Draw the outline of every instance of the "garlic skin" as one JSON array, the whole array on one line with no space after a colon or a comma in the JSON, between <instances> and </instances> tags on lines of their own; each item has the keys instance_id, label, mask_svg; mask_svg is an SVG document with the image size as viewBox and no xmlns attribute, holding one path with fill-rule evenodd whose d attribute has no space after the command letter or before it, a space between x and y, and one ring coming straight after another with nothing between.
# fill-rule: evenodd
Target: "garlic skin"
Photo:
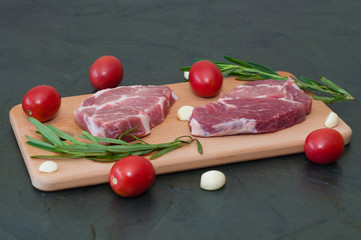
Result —
<instances>
[{"instance_id":1,"label":"garlic skin","mask_svg":"<svg viewBox=\"0 0 361 240\"><path fill-rule=\"evenodd\" d=\"M178 109L177 114L177 118L182 121L188 121L190 117L192 114L194 107L190 106L182 106L182 107Z\"/></svg>"},{"instance_id":2,"label":"garlic skin","mask_svg":"<svg viewBox=\"0 0 361 240\"><path fill-rule=\"evenodd\" d=\"M339 122L339 118L337 114L334 112L330 112L326 118L325 123L324 122L325 127L329 128L333 128L337 126Z\"/></svg>"},{"instance_id":3,"label":"garlic skin","mask_svg":"<svg viewBox=\"0 0 361 240\"><path fill-rule=\"evenodd\" d=\"M221 188L225 185L226 179L225 175L221 172L216 170L211 170L202 174L201 177L200 186L202 189L212 191L217 190Z\"/></svg>"},{"instance_id":4,"label":"garlic skin","mask_svg":"<svg viewBox=\"0 0 361 240\"><path fill-rule=\"evenodd\" d=\"M38 170L41 172L47 173L51 173L56 171L58 170L58 166L56 162L52 161L45 161L40 165Z\"/></svg>"}]
</instances>

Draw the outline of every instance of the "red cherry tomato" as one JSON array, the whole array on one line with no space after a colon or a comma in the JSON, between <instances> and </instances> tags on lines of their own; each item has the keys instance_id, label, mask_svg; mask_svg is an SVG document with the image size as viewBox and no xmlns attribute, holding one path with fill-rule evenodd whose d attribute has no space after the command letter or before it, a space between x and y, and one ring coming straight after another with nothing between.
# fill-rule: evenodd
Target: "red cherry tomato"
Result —
<instances>
[{"instance_id":1,"label":"red cherry tomato","mask_svg":"<svg viewBox=\"0 0 361 240\"><path fill-rule=\"evenodd\" d=\"M189 79L190 85L194 92L198 95L202 97L212 97L217 95L220 91L222 87L223 81L223 77L221 72L219 68L213 63L209 61L204 60L200 60L193 64L190 70L189 75Z\"/></svg>"},{"instance_id":2,"label":"red cherry tomato","mask_svg":"<svg viewBox=\"0 0 361 240\"><path fill-rule=\"evenodd\" d=\"M305 141L304 150L307 158L313 162L320 164L328 164L333 162L337 160L341 156L344 151L344 140L341 134L337 131L333 129L329 128L322 128L324 129L319 129L312 132L308 135Z\"/></svg>"},{"instance_id":3,"label":"red cherry tomato","mask_svg":"<svg viewBox=\"0 0 361 240\"><path fill-rule=\"evenodd\" d=\"M122 80L123 76L123 68L122 64L119 59L113 56L102 56L95 61L92 65L89 72L89 78L91 83L95 88L99 90L107 88L113 88L119 85Z\"/></svg>"},{"instance_id":4,"label":"red cherry tomato","mask_svg":"<svg viewBox=\"0 0 361 240\"><path fill-rule=\"evenodd\" d=\"M150 188L153 183L155 179L155 170L151 162L147 159L143 157L139 156L128 156L115 163L111 169L109 176L109 183L113 191L117 194L123 197L134 197L139 195L143 193Z\"/></svg>"},{"instance_id":5,"label":"red cherry tomato","mask_svg":"<svg viewBox=\"0 0 361 240\"><path fill-rule=\"evenodd\" d=\"M61 97L57 90L51 86L45 85L39 85L29 90L25 95L22 102L22 106L23 110L27 116L33 117L41 122L47 121L51 119L55 116L59 109L61 105Z\"/></svg>"}]
</instances>

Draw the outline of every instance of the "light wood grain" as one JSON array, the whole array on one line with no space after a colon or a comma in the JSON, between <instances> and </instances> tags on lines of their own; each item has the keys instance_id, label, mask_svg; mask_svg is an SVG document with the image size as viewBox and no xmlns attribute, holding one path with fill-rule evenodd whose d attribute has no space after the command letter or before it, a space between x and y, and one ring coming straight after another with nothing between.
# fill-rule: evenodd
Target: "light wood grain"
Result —
<instances>
[{"instance_id":1,"label":"light wood grain","mask_svg":"<svg viewBox=\"0 0 361 240\"><path fill-rule=\"evenodd\" d=\"M306 121L302 123L278 132L266 134L230 136L224 137L199 138L204 150L204 154L199 154L195 143L183 147L152 161L157 173L162 174L239 162L273 157L303 152L303 146L306 136L315 129L322 128L326 117L331 110L323 103L319 101L313 101L312 111L307 117ZM108 175L113 163L98 163L83 159L55 159L59 167L58 171L53 173L43 173L38 171L39 166L45 159L33 159L29 156L49 153L27 145L25 135L37 138L34 126L28 121L19 104L12 108L9 114L11 124L25 163L33 186L39 190L51 191L99 184L108 182ZM176 114L179 107L186 105L199 106L208 102L216 101L217 97L211 98L200 98L193 93L187 82L168 85L180 99L172 106L169 114L163 123L153 128L150 135L144 137L145 142L154 143L168 142L179 136L190 134L187 123L177 120ZM48 122L66 132L75 136L79 134L82 129L75 119L73 112L90 94L63 98L60 110L55 118ZM342 119L336 128L343 136L346 144L351 141L352 130ZM232 78L225 78L222 91L227 93L234 87L242 83Z\"/></svg>"}]
</instances>

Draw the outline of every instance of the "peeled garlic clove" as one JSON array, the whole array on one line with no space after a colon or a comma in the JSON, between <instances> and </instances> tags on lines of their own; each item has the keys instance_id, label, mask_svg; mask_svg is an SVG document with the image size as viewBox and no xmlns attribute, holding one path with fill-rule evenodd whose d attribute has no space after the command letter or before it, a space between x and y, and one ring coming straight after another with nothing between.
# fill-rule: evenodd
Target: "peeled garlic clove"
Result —
<instances>
[{"instance_id":1,"label":"peeled garlic clove","mask_svg":"<svg viewBox=\"0 0 361 240\"><path fill-rule=\"evenodd\" d=\"M201 175L200 187L205 190L217 190L221 188L225 185L226 179L225 175L221 172L216 170L211 170L206 172Z\"/></svg>"},{"instance_id":2,"label":"peeled garlic clove","mask_svg":"<svg viewBox=\"0 0 361 240\"><path fill-rule=\"evenodd\" d=\"M189 72L188 71L184 71L184 77L185 79L189 79Z\"/></svg>"},{"instance_id":3,"label":"peeled garlic clove","mask_svg":"<svg viewBox=\"0 0 361 240\"><path fill-rule=\"evenodd\" d=\"M336 113L332 112L330 112L327 117L324 124L327 128L333 128L337 126L339 121L338 115Z\"/></svg>"},{"instance_id":4,"label":"peeled garlic clove","mask_svg":"<svg viewBox=\"0 0 361 240\"><path fill-rule=\"evenodd\" d=\"M40 165L38 170L41 172L47 173L51 173L56 171L58 170L58 166L56 162L52 161L46 161L44 162Z\"/></svg>"},{"instance_id":5,"label":"peeled garlic clove","mask_svg":"<svg viewBox=\"0 0 361 240\"><path fill-rule=\"evenodd\" d=\"M188 121L190 117L192 114L194 107L190 106L182 106L182 107L178 109L177 116L178 119L182 121Z\"/></svg>"}]
</instances>

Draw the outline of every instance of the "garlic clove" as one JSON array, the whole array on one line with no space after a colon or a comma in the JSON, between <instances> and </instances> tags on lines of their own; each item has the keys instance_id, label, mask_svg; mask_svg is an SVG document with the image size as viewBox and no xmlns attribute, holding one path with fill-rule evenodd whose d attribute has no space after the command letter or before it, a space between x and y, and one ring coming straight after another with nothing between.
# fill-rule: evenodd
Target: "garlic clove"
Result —
<instances>
[{"instance_id":1,"label":"garlic clove","mask_svg":"<svg viewBox=\"0 0 361 240\"><path fill-rule=\"evenodd\" d=\"M184 78L188 80L189 78L189 72L188 71L184 71Z\"/></svg>"},{"instance_id":2,"label":"garlic clove","mask_svg":"<svg viewBox=\"0 0 361 240\"><path fill-rule=\"evenodd\" d=\"M211 190L209 191L217 190L221 188L225 185L226 179L225 175L221 172L216 170L211 170L206 172L201 175L200 187L205 190Z\"/></svg>"},{"instance_id":3,"label":"garlic clove","mask_svg":"<svg viewBox=\"0 0 361 240\"><path fill-rule=\"evenodd\" d=\"M194 107L190 106L182 106L182 107L178 109L177 114L177 118L182 121L188 121L190 117L192 114Z\"/></svg>"},{"instance_id":4,"label":"garlic clove","mask_svg":"<svg viewBox=\"0 0 361 240\"><path fill-rule=\"evenodd\" d=\"M45 161L40 165L38 170L41 172L47 173L51 173L56 171L58 170L58 166L56 162L52 161Z\"/></svg>"},{"instance_id":5,"label":"garlic clove","mask_svg":"<svg viewBox=\"0 0 361 240\"><path fill-rule=\"evenodd\" d=\"M334 112L330 112L326 118L324 125L328 128L333 128L337 126L339 122L339 118L337 114Z\"/></svg>"}]
</instances>

